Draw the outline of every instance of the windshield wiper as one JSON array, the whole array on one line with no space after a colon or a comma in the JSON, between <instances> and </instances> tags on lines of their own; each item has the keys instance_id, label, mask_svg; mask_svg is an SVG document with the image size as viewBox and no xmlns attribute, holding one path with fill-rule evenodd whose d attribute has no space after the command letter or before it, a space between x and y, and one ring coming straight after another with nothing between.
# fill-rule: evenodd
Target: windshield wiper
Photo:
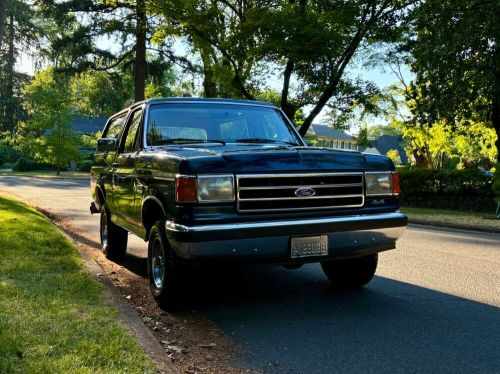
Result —
<instances>
[{"instance_id":1,"label":"windshield wiper","mask_svg":"<svg viewBox=\"0 0 500 374\"><path fill-rule=\"evenodd\" d=\"M156 143L155 145L179 144L185 144L204 143L219 143L223 145L227 144L225 142L221 140L201 139L179 138L172 138L170 139L163 139L154 143Z\"/></svg>"},{"instance_id":2,"label":"windshield wiper","mask_svg":"<svg viewBox=\"0 0 500 374\"><path fill-rule=\"evenodd\" d=\"M257 138L249 138L245 139L239 139L235 140L235 142L240 143L280 143L287 144L295 146L298 146L298 144L292 142L275 140L271 139Z\"/></svg>"}]
</instances>

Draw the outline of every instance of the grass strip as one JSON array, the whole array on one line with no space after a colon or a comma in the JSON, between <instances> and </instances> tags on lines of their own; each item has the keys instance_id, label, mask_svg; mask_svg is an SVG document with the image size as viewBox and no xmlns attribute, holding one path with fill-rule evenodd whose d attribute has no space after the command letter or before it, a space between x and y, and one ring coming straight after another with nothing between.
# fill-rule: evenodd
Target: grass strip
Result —
<instances>
[{"instance_id":1,"label":"grass strip","mask_svg":"<svg viewBox=\"0 0 500 374\"><path fill-rule=\"evenodd\" d=\"M154 365L127 329L118 320L118 311L107 303L105 287L86 271L76 248L67 240L57 228L40 214L21 203L0 196L0 373L151 373L155 372Z\"/></svg>"},{"instance_id":2,"label":"grass strip","mask_svg":"<svg viewBox=\"0 0 500 374\"><path fill-rule=\"evenodd\" d=\"M0 172L0 176L22 176L26 177L47 178L53 178L76 179L89 179L89 172L83 172L77 171L73 172L67 171L62 171L59 176L56 175L56 171L52 170L43 170L41 171L30 171L24 172L4 171Z\"/></svg>"},{"instance_id":3,"label":"grass strip","mask_svg":"<svg viewBox=\"0 0 500 374\"><path fill-rule=\"evenodd\" d=\"M482 213L448 210L425 208L402 207L401 210L411 219L418 220L418 223L439 224L442 226L446 226L469 229L476 229L482 231L500 232L500 220L495 218L495 214L489 213Z\"/></svg>"}]
</instances>

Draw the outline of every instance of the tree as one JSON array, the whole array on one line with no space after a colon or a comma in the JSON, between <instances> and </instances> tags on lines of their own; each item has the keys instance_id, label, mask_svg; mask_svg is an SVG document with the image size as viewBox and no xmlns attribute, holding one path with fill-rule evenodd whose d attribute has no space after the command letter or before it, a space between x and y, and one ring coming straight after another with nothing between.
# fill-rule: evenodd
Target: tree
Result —
<instances>
[{"instance_id":1,"label":"tree","mask_svg":"<svg viewBox=\"0 0 500 374\"><path fill-rule=\"evenodd\" d=\"M22 125L16 137L17 145L23 152L42 162L47 162L56 167L58 176L62 168L72 160L77 160L81 157L78 150L79 142L79 136L71 129L71 120L73 115L70 107L71 99L68 79L63 75L56 73L52 66L36 74L32 82L23 89L26 96L26 108L30 116L29 120Z\"/></svg>"},{"instance_id":2,"label":"tree","mask_svg":"<svg viewBox=\"0 0 500 374\"><path fill-rule=\"evenodd\" d=\"M497 135L496 148L500 148L500 1L454 0L428 0L414 13L416 34L409 44L413 59L410 66L417 76L415 84L422 93L422 97L418 102L414 112L420 123L431 123L444 120L452 124L458 120L470 118L472 113L480 115L482 122L490 123ZM497 152L497 160L500 160L500 152Z\"/></svg>"},{"instance_id":3,"label":"tree","mask_svg":"<svg viewBox=\"0 0 500 374\"><path fill-rule=\"evenodd\" d=\"M386 156L390 158L395 165L401 165L401 159L399 153L399 151L394 149L390 149L386 154Z\"/></svg>"},{"instance_id":4,"label":"tree","mask_svg":"<svg viewBox=\"0 0 500 374\"><path fill-rule=\"evenodd\" d=\"M34 12L30 5L23 1L17 0L3 1L0 5L4 11L0 12L0 28L5 29L0 38L0 130L6 131L12 135L18 121L24 118L25 114L22 109L20 88L24 85L29 78L27 75L16 72L15 67L19 50L24 49L28 49L37 43L40 29Z\"/></svg>"},{"instance_id":5,"label":"tree","mask_svg":"<svg viewBox=\"0 0 500 374\"><path fill-rule=\"evenodd\" d=\"M373 125L368 127L368 137L371 138L377 138L386 135L394 136L401 135L400 131L394 126L392 124L389 124L385 125Z\"/></svg>"},{"instance_id":6,"label":"tree","mask_svg":"<svg viewBox=\"0 0 500 374\"><path fill-rule=\"evenodd\" d=\"M116 71L118 69L125 71L132 70L134 86L134 101L142 101L145 96L146 79L148 75L148 67L147 54L148 50L153 51L158 55L158 60L166 62L169 47L164 43L155 47L149 43L153 27L154 18L146 14L146 0L68 0L57 2L50 0L36 0L35 2L46 16L55 20L57 26L51 38L46 54L60 71L75 72L84 72L90 70ZM113 42L117 48L105 48L98 43L103 39L107 39Z\"/></svg>"},{"instance_id":7,"label":"tree","mask_svg":"<svg viewBox=\"0 0 500 374\"><path fill-rule=\"evenodd\" d=\"M356 137L356 145L359 147L366 147L368 148L372 146L372 145L368 138L368 127L369 126L365 125L360 130L357 136Z\"/></svg>"},{"instance_id":8,"label":"tree","mask_svg":"<svg viewBox=\"0 0 500 374\"><path fill-rule=\"evenodd\" d=\"M298 0L251 1L220 0L159 0L151 3L150 8L167 21L155 39L160 40L168 36L180 36L186 38L200 58L204 77L203 85L206 96L229 96L253 99L266 87L267 75L281 72L280 106L291 119L299 109L311 106L310 112L304 119L300 132L304 135L312 122L324 107L360 91L365 92L371 87L366 82L346 75L346 69L355 63L360 52L370 53L370 46L393 42L399 40L404 18L415 0L360 1L354 0L318 1Z\"/></svg>"},{"instance_id":9,"label":"tree","mask_svg":"<svg viewBox=\"0 0 500 374\"><path fill-rule=\"evenodd\" d=\"M103 71L89 72L80 73L71 78L70 84L71 104L78 114L89 116L99 116L108 117L124 108L127 101L132 98L134 89L132 80L127 76L116 74L109 74Z\"/></svg>"}]
</instances>

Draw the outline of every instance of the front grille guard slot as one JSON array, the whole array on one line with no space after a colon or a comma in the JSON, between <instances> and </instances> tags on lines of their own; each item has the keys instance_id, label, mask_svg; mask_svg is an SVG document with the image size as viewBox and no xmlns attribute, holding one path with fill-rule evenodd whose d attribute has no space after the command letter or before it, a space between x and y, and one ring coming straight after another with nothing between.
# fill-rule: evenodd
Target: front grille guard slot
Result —
<instances>
[{"instance_id":1,"label":"front grille guard slot","mask_svg":"<svg viewBox=\"0 0 500 374\"><path fill-rule=\"evenodd\" d=\"M364 206L365 197L364 192L364 174L361 172L354 172L350 173L317 173L295 174L270 174L236 175L237 189L237 211L243 213L290 211L294 211L354 208L359 208ZM292 191L305 187L309 187L315 189L325 189L348 188L357 189L358 193L344 194L333 194L305 197L290 196L270 197L265 196L265 191L281 191L288 190ZM350 179L355 182L343 183L318 183L307 184L308 178L312 178L316 182L324 178L331 181L337 179ZM262 192L263 196L247 198L239 196L246 191L258 194ZM299 184L286 183L286 179L295 181L300 180ZM261 183L260 181L266 180L268 185L254 185ZM283 204L283 206L272 207L273 203L275 205ZM245 181L245 186L241 186L241 181ZM314 202L309 206L305 206L309 202ZM323 201L326 205L318 204ZM273 182L279 182L274 186ZM254 207L248 207L251 203Z\"/></svg>"}]
</instances>

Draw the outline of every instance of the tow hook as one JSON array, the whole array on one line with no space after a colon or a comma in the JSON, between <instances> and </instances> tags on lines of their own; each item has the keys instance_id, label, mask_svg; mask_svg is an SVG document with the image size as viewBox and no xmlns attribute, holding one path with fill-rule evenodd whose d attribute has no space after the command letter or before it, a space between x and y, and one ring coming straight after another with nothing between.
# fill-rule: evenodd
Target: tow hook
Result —
<instances>
[{"instance_id":1,"label":"tow hook","mask_svg":"<svg viewBox=\"0 0 500 374\"><path fill-rule=\"evenodd\" d=\"M91 214L100 213L100 210L96 207L95 202L92 202L90 205L90 212Z\"/></svg>"}]
</instances>

